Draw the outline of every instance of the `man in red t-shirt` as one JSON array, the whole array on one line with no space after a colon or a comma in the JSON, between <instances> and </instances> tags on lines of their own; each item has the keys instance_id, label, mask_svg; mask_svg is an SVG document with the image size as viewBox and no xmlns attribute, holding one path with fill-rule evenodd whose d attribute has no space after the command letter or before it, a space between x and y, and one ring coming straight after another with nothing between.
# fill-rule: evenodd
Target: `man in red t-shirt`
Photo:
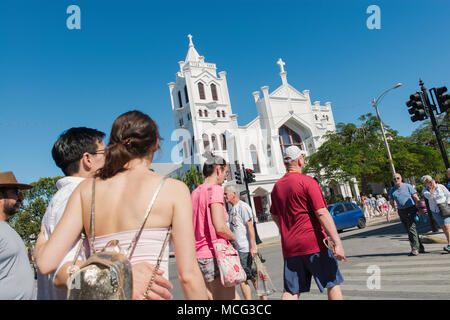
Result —
<instances>
[{"instance_id":1,"label":"man in red t-shirt","mask_svg":"<svg viewBox=\"0 0 450 320\"><path fill-rule=\"evenodd\" d=\"M339 284L343 282L343 278L339 270L337 260L347 261L342 243L338 235L333 219L328 211L326 201L316 180L309 176L302 174L302 169L305 164L305 152L294 146L286 148L284 159L287 172L274 186L271 196L272 201L271 214L280 231L284 261L284 291L282 299L286 300L299 298L301 292L310 292L311 276L315 279L318 288L322 293L327 287L328 299L333 300L342 299L342 292ZM335 246L333 251L329 250L325 244L328 233Z\"/></svg>"}]
</instances>

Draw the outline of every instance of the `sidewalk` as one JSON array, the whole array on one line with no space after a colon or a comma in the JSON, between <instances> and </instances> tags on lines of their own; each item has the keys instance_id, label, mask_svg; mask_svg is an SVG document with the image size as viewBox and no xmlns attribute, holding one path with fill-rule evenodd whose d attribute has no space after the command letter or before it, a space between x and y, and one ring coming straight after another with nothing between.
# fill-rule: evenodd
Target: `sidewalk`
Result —
<instances>
[{"instance_id":1,"label":"sidewalk","mask_svg":"<svg viewBox=\"0 0 450 320\"><path fill-rule=\"evenodd\" d=\"M440 229L436 232L430 231L423 235L419 235L424 244L425 243L440 243L447 244L447 241L442 229L438 228ZM386 218L387 217L375 217L375 218L368 220L366 223L367 226L371 225L388 224ZM395 214L391 214L391 221L390 223L396 222L400 222L400 220L398 214L394 213Z\"/></svg>"}]
</instances>

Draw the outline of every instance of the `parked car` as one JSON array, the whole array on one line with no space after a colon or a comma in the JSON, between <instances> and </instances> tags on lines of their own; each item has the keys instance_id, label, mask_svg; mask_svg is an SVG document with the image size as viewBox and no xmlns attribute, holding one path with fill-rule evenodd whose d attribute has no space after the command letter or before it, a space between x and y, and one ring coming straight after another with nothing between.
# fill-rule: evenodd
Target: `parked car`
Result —
<instances>
[{"instance_id":1,"label":"parked car","mask_svg":"<svg viewBox=\"0 0 450 320\"><path fill-rule=\"evenodd\" d=\"M334 220L336 228L339 232L344 229L351 228L356 226L361 229L366 226L366 220L364 215L359 206L354 203L350 202L342 202L328 205L328 209Z\"/></svg>"}]
</instances>

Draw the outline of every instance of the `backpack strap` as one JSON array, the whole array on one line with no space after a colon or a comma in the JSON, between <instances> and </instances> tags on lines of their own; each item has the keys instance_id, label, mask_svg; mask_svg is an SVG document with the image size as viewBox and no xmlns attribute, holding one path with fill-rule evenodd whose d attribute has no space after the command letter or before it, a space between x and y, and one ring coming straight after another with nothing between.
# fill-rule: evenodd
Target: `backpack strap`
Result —
<instances>
[{"instance_id":1,"label":"backpack strap","mask_svg":"<svg viewBox=\"0 0 450 320\"><path fill-rule=\"evenodd\" d=\"M163 177L163 178L158 186L148 207L146 213L142 222L139 228L130 244L130 245L127 250L129 254L128 259L131 259L132 254L133 254L137 244L138 239L139 239L149 215L151 210L158 195L163 185L167 178L168 177ZM170 226L169 228L168 235L170 232ZM168 237L169 236L166 236L166 241ZM163 249L165 246L164 244ZM129 250L132 249L131 251Z\"/></svg>"}]
</instances>

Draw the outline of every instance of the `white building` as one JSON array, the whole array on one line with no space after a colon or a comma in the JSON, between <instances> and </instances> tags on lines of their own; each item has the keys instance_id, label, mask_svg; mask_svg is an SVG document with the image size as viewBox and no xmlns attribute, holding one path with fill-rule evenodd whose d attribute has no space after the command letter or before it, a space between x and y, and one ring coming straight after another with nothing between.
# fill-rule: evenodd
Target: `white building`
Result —
<instances>
[{"instance_id":1,"label":"white building","mask_svg":"<svg viewBox=\"0 0 450 320\"><path fill-rule=\"evenodd\" d=\"M253 207L260 218L264 219L270 209L270 194L274 184L286 173L281 153L290 145L297 145L309 155L315 152L323 142L323 138L326 132L336 130L330 101L321 106L320 101L311 102L309 90L299 91L288 83L285 63L280 58L277 63L280 69L281 85L270 93L269 86L263 86L260 91L253 92L257 115L254 120L243 126L238 125L238 115L233 113L228 92L227 75L225 71L217 72L216 64L207 62L195 49L191 35L189 35L189 49L185 60L179 62L179 70L176 74L175 82L168 83L171 101L180 155L184 160L168 176L186 172L193 164L200 172L206 159L202 155L208 150L223 157L230 163L232 175L228 182L232 183L239 164L254 170L256 181L249 186ZM324 188L324 193L335 192L345 197L353 195L349 184L334 182ZM355 195L359 194L356 184L353 185Z\"/></svg>"}]
</instances>

